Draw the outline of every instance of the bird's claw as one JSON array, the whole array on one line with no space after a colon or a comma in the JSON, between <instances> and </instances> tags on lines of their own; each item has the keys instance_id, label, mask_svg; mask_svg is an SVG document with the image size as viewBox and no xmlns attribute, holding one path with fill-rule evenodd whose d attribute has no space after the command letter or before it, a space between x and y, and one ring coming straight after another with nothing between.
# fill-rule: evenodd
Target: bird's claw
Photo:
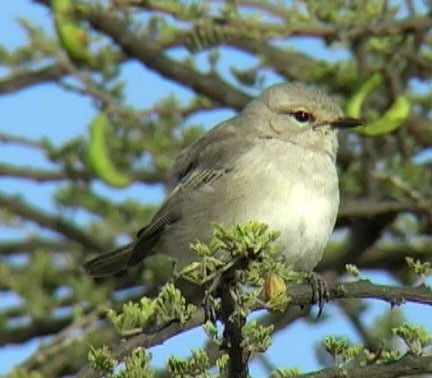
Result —
<instances>
[{"instance_id":1,"label":"bird's claw","mask_svg":"<svg viewBox=\"0 0 432 378\"><path fill-rule=\"evenodd\" d=\"M325 280L318 274L314 272L310 272L307 278L312 290L312 304L317 304L319 309L317 317L319 317L322 313L325 303L327 303L329 299L329 291L328 286Z\"/></svg>"}]
</instances>

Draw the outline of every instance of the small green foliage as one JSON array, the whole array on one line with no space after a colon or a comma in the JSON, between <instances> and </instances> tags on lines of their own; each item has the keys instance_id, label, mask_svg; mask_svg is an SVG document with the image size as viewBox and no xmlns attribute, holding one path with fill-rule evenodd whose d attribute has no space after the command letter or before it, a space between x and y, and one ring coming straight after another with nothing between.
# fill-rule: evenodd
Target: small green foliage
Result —
<instances>
[{"instance_id":1,"label":"small green foliage","mask_svg":"<svg viewBox=\"0 0 432 378\"><path fill-rule=\"evenodd\" d=\"M280 233L268 229L267 225L254 221L228 228L215 224L213 228L213 236L208 243L198 242L191 246L191 250L201 258L201 262L196 262L186 267L177 274L199 285L210 282L217 276L237 265L243 274L240 279L242 283L262 288L267 277L271 275L279 277L285 281L298 282L303 279L303 275L292 270L286 263L276 247L275 242ZM287 299L284 299L279 307L284 308ZM238 265L242 262L247 264L247 268Z\"/></svg>"},{"instance_id":2,"label":"small green foliage","mask_svg":"<svg viewBox=\"0 0 432 378\"><path fill-rule=\"evenodd\" d=\"M416 274L418 276L423 279L431 275L432 275L432 267L430 262L424 262L422 263L419 259L415 260L414 259L410 257L406 257L405 259L408 266L410 270Z\"/></svg>"},{"instance_id":3,"label":"small green foliage","mask_svg":"<svg viewBox=\"0 0 432 378\"><path fill-rule=\"evenodd\" d=\"M211 281L218 275L229 270L241 260L245 259L252 264L254 260L268 261L265 269L273 273L278 274L274 269L275 268L270 261L274 261L277 254L277 250L274 243L280 233L268 230L268 226L255 221L247 222L247 223L226 228L218 224L214 224L212 237L208 243L198 242L191 245L191 250L201 258L201 262L196 262L186 267L177 274L195 283L201 285Z\"/></svg>"},{"instance_id":4,"label":"small green foliage","mask_svg":"<svg viewBox=\"0 0 432 378\"><path fill-rule=\"evenodd\" d=\"M125 358L125 367L118 372L114 372L117 364L117 361L112 358L111 354L106 346L98 349L91 347L88 356L89 363L93 368L108 378L151 378L154 376L153 371L148 367L151 355L141 348L138 348Z\"/></svg>"},{"instance_id":5,"label":"small green foliage","mask_svg":"<svg viewBox=\"0 0 432 378\"><path fill-rule=\"evenodd\" d=\"M88 354L88 360L91 366L96 370L100 372L108 377L112 377L114 369L117 363L112 357L110 352L107 346L103 346L102 348L95 348L91 346L90 350Z\"/></svg>"},{"instance_id":6,"label":"small green foliage","mask_svg":"<svg viewBox=\"0 0 432 378\"><path fill-rule=\"evenodd\" d=\"M203 328L206 334L214 341L218 343L220 342L219 339L218 331L216 326L213 322L209 321L207 321L204 325L203 323Z\"/></svg>"},{"instance_id":7,"label":"small green foliage","mask_svg":"<svg viewBox=\"0 0 432 378\"><path fill-rule=\"evenodd\" d=\"M236 225L227 229L219 225L214 225L214 236L219 242L219 249L230 252L233 257L253 257L259 255L262 251L267 250L274 255L275 249L274 241L278 238L280 233L275 231L269 231L268 226L262 223L252 221L242 225Z\"/></svg>"},{"instance_id":8,"label":"small green foliage","mask_svg":"<svg viewBox=\"0 0 432 378\"><path fill-rule=\"evenodd\" d=\"M348 346L348 340L344 338L332 337L326 337L323 342L325 350L334 358L336 358L336 356L341 354Z\"/></svg>"},{"instance_id":9,"label":"small green foliage","mask_svg":"<svg viewBox=\"0 0 432 378\"><path fill-rule=\"evenodd\" d=\"M6 267L1 269L2 277L1 275L0 280L8 283L9 287L18 293L25 301L28 314L34 319L39 320L47 318L56 304L52 299L51 286L56 279L55 270L56 269L52 254L49 254L42 250L36 250L31 256L25 270L20 270L13 274L13 270ZM31 277L31 284L29 284L29 277Z\"/></svg>"},{"instance_id":10,"label":"small green foliage","mask_svg":"<svg viewBox=\"0 0 432 378\"><path fill-rule=\"evenodd\" d=\"M251 321L247 322L243 329L243 334L245 345L247 345L251 353L262 352L266 351L271 344L271 333L273 329L273 325L266 327L262 325L258 324L256 320Z\"/></svg>"},{"instance_id":11,"label":"small green foliage","mask_svg":"<svg viewBox=\"0 0 432 378\"><path fill-rule=\"evenodd\" d=\"M255 86L258 80L258 71L254 69L239 69L235 67L231 67L230 70L240 84L248 86Z\"/></svg>"},{"instance_id":12,"label":"small green foliage","mask_svg":"<svg viewBox=\"0 0 432 378\"><path fill-rule=\"evenodd\" d=\"M109 319L119 333L123 335L130 335L137 332L140 332L145 325L153 316L155 312L155 302L143 296L139 303L130 302L123 304L121 312L118 313L111 309L107 315Z\"/></svg>"},{"instance_id":13,"label":"small green foliage","mask_svg":"<svg viewBox=\"0 0 432 378\"><path fill-rule=\"evenodd\" d=\"M383 351L380 359L378 360L386 363L392 363L396 362L401 358L401 354L399 351L395 350L386 350L388 351Z\"/></svg>"},{"instance_id":14,"label":"small green foliage","mask_svg":"<svg viewBox=\"0 0 432 378\"><path fill-rule=\"evenodd\" d=\"M237 305L237 308L234 314L238 314L244 317L248 316L251 310L256 304L260 302L259 298L262 290L261 288L246 290L240 288L234 293L231 294L235 296L235 301Z\"/></svg>"},{"instance_id":15,"label":"small green foliage","mask_svg":"<svg viewBox=\"0 0 432 378\"><path fill-rule=\"evenodd\" d=\"M168 368L173 378L193 378L191 377L209 378L211 377L210 373L207 371L210 367L210 362L208 357L204 350L200 349L195 349L191 351L192 357L185 359L179 359L172 356L168 360Z\"/></svg>"},{"instance_id":16,"label":"small green foliage","mask_svg":"<svg viewBox=\"0 0 432 378\"><path fill-rule=\"evenodd\" d=\"M326 351L332 356L335 366L340 367L344 364L356 358L362 350L363 346L359 344L350 345L347 339L343 337L328 337L324 339L323 345Z\"/></svg>"},{"instance_id":17,"label":"small green foliage","mask_svg":"<svg viewBox=\"0 0 432 378\"><path fill-rule=\"evenodd\" d=\"M131 355L125 358L125 368L115 375L115 378L150 378L154 377L154 373L152 369L150 369L149 364L151 357L150 353L147 353L144 349L140 348L135 350Z\"/></svg>"},{"instance_id":18,"label":"small green foliage","mask_svg":"<svg viewBox=\"0 0 432 378\"><path fill-rule=\"evenodd\" d=\"M271 276L280 278L289 283L297 283L302 282L305 278L304 272L294 271L285 261L283 255L279 253L277 249L273 250L265 251L259 259L250 262L249 268L245 273L245 280L255 286L262 286L267 277Z\"/></svg>"},{"instance_id":19,"label":"small green foliage","mask_svg":"<svg viewBox=\"0 0 432 378\"><path fill-rule=\"evenodd\" d=\"M355 345L350 345L344 352L342 358L343 356L343 361L346 363L350 361L355 359L359 354L361 351L363 347L361 344L353 344Z\"/></svg>"},{"instance_id":20,"label":"small green foliage","mask_svg":"<svg viewBox=\"0 0 432 378\"><path fill-rule=\"evenodd\" d=\"M229 361L229 354L227 353L223 353L216 361L216 366L219 371L221 376L223 376L223 372L224 372L227 370Z\"/></svg>"},{"instance_id":21,"label":"small green foliage","mask_svg":"<svg viewBox=\"0 0 432 378\"><path fill-rule=\"evenodd\" d=\"M218 45L222 42L230 39L235 33L235 29L228 27L222 27L217 25L210 22L200 22L195 24L193 30L187 35L186 40L186 46L190 51L194 53L200 51L205 50Z\"/></svg>"},{"instance_id":22,"label":"small green foliage","mask_svg":"<svg viewBox=\"0 0 432 378\"><path fill-rule=\"evenodd\" d=\"M355 265L351 264L346 264L345 267L346 272L353 277L357 279L360 279L361 277L359 269Z\"/></svg>"},{"instance_id":23,"label":"small green foliage","mask_svg":"<svg viewBox=\"0 0 432 378\"><path fill-rule=\"evenodd\" d=\"M4 377L7 378L43 378L43 375L40 373L35 371L31 371L29 372L26 370L22 368L17 368L5 376ZM0 377L3 377L1 374Z\"/></svg>"},{"instance_id":24,"label":"small green foliage","mask_svg":"<svg viewBox=\"0 0 432 378\"><path fill-rule=\"evenodd\" d=\"M163 321L178 320L182 324L189 320L192 315L196 310L195 306L191 304L186 304L186 300L181 294L180 290L176 289L174 285L168 282L161 290L158 296L155 300L155 312L158 318L158 321Z\"/></svg>"},{"instance_id":25,"label":"small green foliage","mask_svg":"<svg viewBox=\"0 0 432 378\"><path fill-rule=\"evenodd\" d=\"M295 377L301 374L301 372L299 368L278 368L271 372L270 378L286 378Z\"/></svg>"},{"instance_id":26,"label":"small green foliage","mask_svg":"<svg viewBox=\"0 0 432 378\"><path fill-rule=\"evenodd\" d=\"M74 298L76 298L78 303L78 308L83 308L79 304L83 301L92 305L96 305L100 304L103 299L108 297L111 289L109 285L95 285L94 280L90 277L85 275L75 276L75 275L68 278L67 282L70 286L73 292Z\"/></svg>"},{"instance_id":27,"label":"small green foliage","mask_svg":"<svg viewBox=\"0 0 432 378\"><path fill-rule=\"evenodd\" d=\"M423 326L416 326L406 323L405 323L399 327L393 329L393 333L401 338L405 343L408 348L408 352L413 355L417 357L422 356L425 348L431 345L432 341L431 333L430 335Z\"/></svg>"},{"instance_id":28,"label":"small green foliage","mask_svg":"<svg viewBox=\"0 0 432 378\"><path fill-rule=\"evenodd\" d=\"M115 310L110 310L107 315L111 322L119 333L123 335L130 335L141 331L149 322L154 321L161 323L172 320L178 320L182 324L188 320L195 311L196 307L190 304L186 304L186 301L179 290L175 288L173 284L166 284L161 290L157 298L153 300L146 297L142 298L139 303L129 302L123 305L122 309L118 314Z\"/></svg>"}]
</instances>

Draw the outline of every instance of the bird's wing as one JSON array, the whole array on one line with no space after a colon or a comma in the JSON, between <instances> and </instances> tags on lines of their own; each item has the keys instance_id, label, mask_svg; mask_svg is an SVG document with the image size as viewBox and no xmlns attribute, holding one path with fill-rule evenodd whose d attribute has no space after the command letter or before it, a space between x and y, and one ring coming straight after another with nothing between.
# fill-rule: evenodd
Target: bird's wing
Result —
<instances>
[{"instance_id":1,"label":"bird's wing","mask_svg":"<svg viewBox=\"0 0 432 378\"><path fill-rule=\"evenodd\" d=\"M127 266L127 262L132 252L133 247L133 243L131 243L115 250L105 253L94 258L86 262L83 267L86 272L91 276L96 277L104 277L119 273L125 270Z\"/></svg>"},{"instance_id":2,"label":"bird's wing","mask_svg":"<svg viewBox=\"0 0 432 378\"><path fill-rule=\"evenodd\" d=\"M185 207L182 202L186 194L202 189L204 185L210 185L230 171L238 154L250 145L248 138L241 138L238 132L234 134L233 129L234 125L232 120L228 123L224 123L212 130L196 142L176 159L170 177L172 190L149 224L137 233L137 240L128 263L129 267L135 265L152 255L152 249L168 227L172 226L187 214L182 213Z\"/></svg>"},{"instance_id":3,"label":"bird's wing","mask_svg":"<svg viewBox=\"0 0 432 378\"><path fill-rule=\"evenodd\" d=\"M181 203L184 191L198 190L198 188L204 184L210 184L224 174L225 170L206 170L196 171L196 170L188 175L187 178L177 185L154 216L151 222L137 233L137 239L127 266L134 266L143 260L143 259L152 255L152 248L163 234L167 227L171 226L180 220L183 215Z\"/></svg>"}]
</instances>

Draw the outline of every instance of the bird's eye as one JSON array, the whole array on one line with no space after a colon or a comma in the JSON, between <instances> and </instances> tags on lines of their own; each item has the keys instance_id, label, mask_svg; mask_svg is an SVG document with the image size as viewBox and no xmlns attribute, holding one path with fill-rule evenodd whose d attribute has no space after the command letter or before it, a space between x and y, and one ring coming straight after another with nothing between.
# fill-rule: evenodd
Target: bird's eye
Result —
<instances>
[{"instance_id":1,"label":"bird's eye","mask_svg":"<svg viewBox=\"0 0 432 378\"><path fill-rule=\"evenodd\" d=\"M298 123L310 123L314 121L314 117L312 114L305 111L295 111L297 112L293 112L292 115Z\"/></svg>"}]
</instances>

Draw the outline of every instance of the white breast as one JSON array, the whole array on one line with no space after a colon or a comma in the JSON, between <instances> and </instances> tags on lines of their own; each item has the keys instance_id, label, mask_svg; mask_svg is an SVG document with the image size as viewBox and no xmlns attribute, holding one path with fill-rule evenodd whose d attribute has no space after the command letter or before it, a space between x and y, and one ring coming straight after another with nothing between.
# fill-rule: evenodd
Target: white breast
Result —
<instances>
[{"instance_id":1,"label":"white breast","mask_svg":"<svg viewBox=\"0 0 432 378\"><path fill-rule=\"evenodd\" d=\"M333 161L327 155L304 150L296 146L272 140L267 145L260 145L266 152L252 150L239 161L239 168L233 176L228 193L233 202L231 206L235 208L233 223L242 222L253 219L266 223L273 229L281 232L278 243L288 262L298 269L311 270L319 261L335 223L339 199L336 169ZM257 156L265 156L265 163L257 160Z\"/></svg>"}]
</instances>

